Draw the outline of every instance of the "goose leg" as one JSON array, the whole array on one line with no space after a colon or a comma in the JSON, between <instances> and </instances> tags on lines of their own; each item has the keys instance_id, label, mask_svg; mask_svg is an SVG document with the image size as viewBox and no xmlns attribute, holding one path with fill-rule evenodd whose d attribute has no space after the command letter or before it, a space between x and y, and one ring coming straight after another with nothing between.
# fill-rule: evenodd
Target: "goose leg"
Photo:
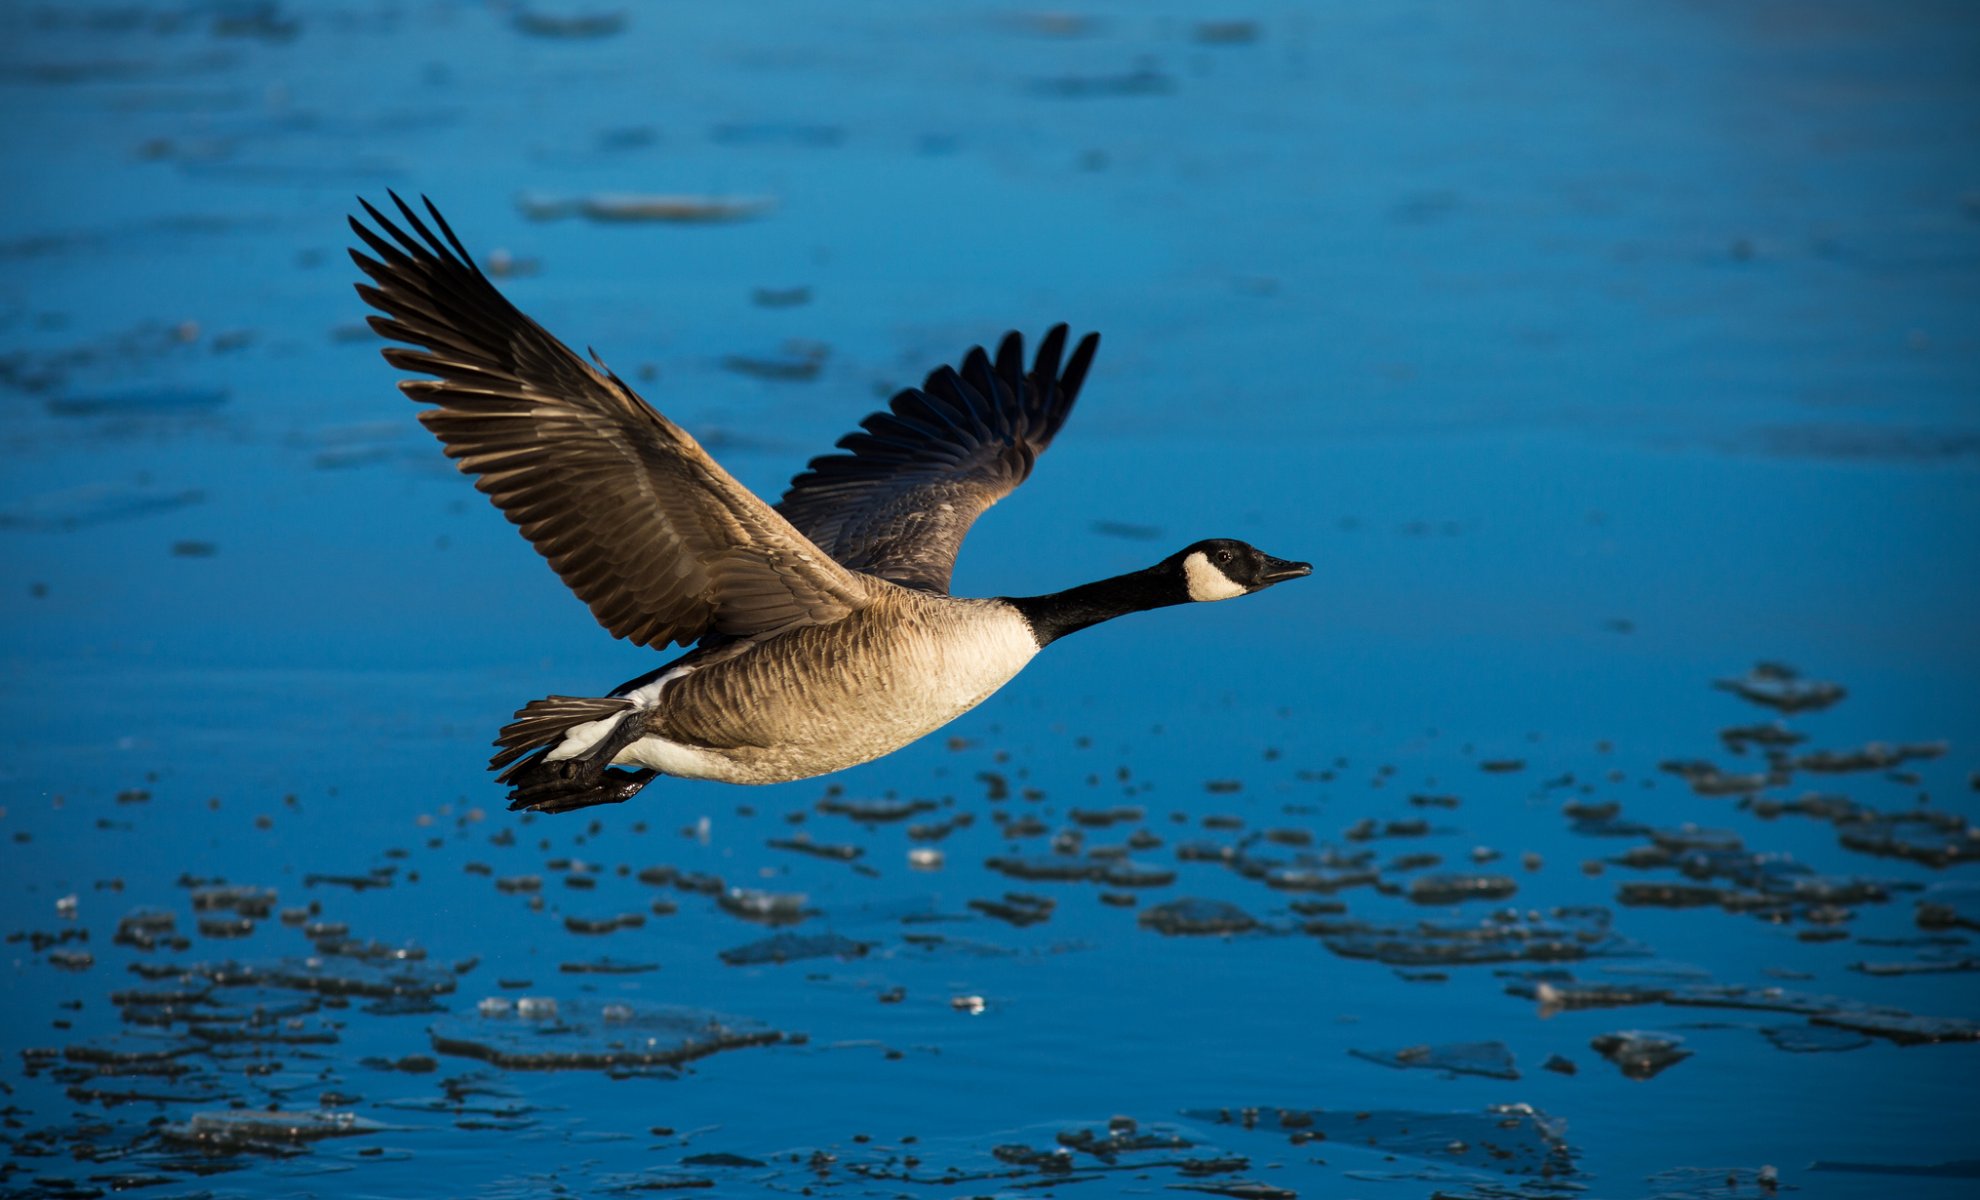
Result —
<instances>
[{"instance_id":1,"label":"goose leg","mask_svg":"<svg viewBox=\"0 0 1980 1200\"><path fill-rule=\"evenodd\" d=\"M607 767L593 775L588 783L558 778L533 776L526 780L520 779L510 792L510 810L559 813L597 805L623 803L639 792L660 773L650 769L629 770L615 767ZM558 767L571 759L545 766Z\"/></svg>"},{"instance_id":2,"label":"goose leg","mask_svg":"<svg viewBox=\"0 0 1980 1200\"><path fill-rule=\"evenodd\" d=\"M645 733L644 713L634 712L621 719L611 733L580 755L552 761L544 750L508 776L512 783L509 809L556 813L597 805L624 803L660 774L647 768L631 770L610 765L619 752Z\"/></svg>"}]
</instances>

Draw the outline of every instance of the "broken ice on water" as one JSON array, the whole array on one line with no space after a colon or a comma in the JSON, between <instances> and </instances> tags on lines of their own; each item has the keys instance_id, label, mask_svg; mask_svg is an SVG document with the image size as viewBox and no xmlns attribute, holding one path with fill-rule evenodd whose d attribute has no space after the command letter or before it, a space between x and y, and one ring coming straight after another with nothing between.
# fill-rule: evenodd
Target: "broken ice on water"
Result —
<instances>
[{"instance_id":1,"label":"broken ice on water","mask_svg":"<svg viewBox=\"0 0 1980 1200\"><path fill-rule=\"evenodd\" d=\"M1184 1111L1187 1118L1216 1125L1232 1125L1289 1140L1294 1144L1347 1144L1443 1167L1526 1181L1575 1185L1577 1152L1565 1140L1566 1123L1523 1103L1492 1105L1481 1111L1440 1112L1259 1106L1194 1109Z\"/></svg>"},{"instance_id":2,"label":"broken ice on water","mask_svg":"<svg viewBox=\"0 0 1980 1200\"><path fill-rule=\"evenodd\" d=\"M582 997L557 1000L554 1004L535 1003L450 1014L437 1020L428 1031L436 1054L480 1059L501 1068L519 1070L597 1070L620 1071L672 1070L696 1059L724 1051L776 1043L786 1035L760 1023L689 1008L630 1001L602 1001Z\"/></svg>"},{"instance_id":3,"label":"broken ice on water","mask_svg":"<svg viewBox=\"0 0 1980 1200\"><path fill-rule=\"evenodd\" d=\"M1195 898L1184 898L1143 909L1138 915L1137 920L1141 926L1166 935L1226 935L1245 932L1259 927L1257 920L1237 905L1225 901Z\"/></svg>"},{"instance_id":4,"label":"broken ice on water","mask_svg":"<svg viewBox=\"0 0 1980 1200\"><path fill-rule=\"evenodd\" d=\"M1684 1047L1682 1038L1674 1035L1632 1030L1595 1036L1590 1042L1590 1047L1619 1067L1631 1079L1646 1080L1691 1056L1693 1052Z\"/></svg>"},{"instance_id":5,"label":"broken ice on water","mask_svg":"<svg viewBox=\"0 0 1980 1200\"><path fill-rule=\"evenodd\" d=\"M331 1111L227 1110L194 1113L184 1122L161 1125L160 1132L165 1138L214 1150L242 1150L275 1153L291 1152L296 1145L325 1139L365 1135L381 1131L385 1126L351 1112Z\"/></svg>"},{"instance_id":6,"label":"broken ice on water","mask_svg":"<svg viewBox=\"0 0 1980 1200\"><path fill-rule=\"evenodd\" d=\"M1510 1080L1520 1079L1511 1051L1502 1041L1413 1045L1386 1051L1352 1049L1348 1052L1356 1058L1400 1069L1424 1069L1442 1072L1448 1075L1474 1075Z\"/></svg>"},{"instance_id":7,"label":"broken ice on water","mask_svg":"<svg viewBox=\"0 0 1980 1200\"><path fill-rule=\"evenodd\" d=\"M1612 932L1607 909L1583 906L1524 913L1510 909L1469 924L1421 921L1411 924L1380 923L1348 918L1319 918L1306 922L1304 929L1341 957L1373 959L1393 966L1458 965L1527 961L1573 961L1588 958L1645 954L1642 947Z\"/></svg>"}]
</instances>

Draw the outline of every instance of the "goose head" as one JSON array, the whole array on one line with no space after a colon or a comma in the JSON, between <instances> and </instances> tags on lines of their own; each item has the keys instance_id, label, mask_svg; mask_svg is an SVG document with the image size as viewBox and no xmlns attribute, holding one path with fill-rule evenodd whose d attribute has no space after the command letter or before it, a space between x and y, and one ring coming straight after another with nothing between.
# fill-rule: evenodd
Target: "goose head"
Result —
<instances>
[{"instance_id":1,"label":"goose head","mask_svg":"<svg viewBox=\"0 0 1980 1200\"><path fill-rule=\"evenodd\" d=\"M1185 548L1160 564L1157 569L1174 577L1187 600L1193 602L1212 602L1257 592L1282 581L1311 575L1310 563L1275 558L1240 540L1219 538L1200 541Z\"/></svg>"},{"instance_id":2,"label":"goose head","mask_svg":"<svg viewBox=\"0 0 1980 1200\"><path fill-rule=\"evenodd\" d=\"M1004 598L1024 617L1040 647L1070 633L1129 613L1188 603L1224 600L1259 591L1277 583L1311 574L1311 564L1275 558L1238 539L1209 539L1192 544L1149 568L1043 596Z\"/></svg>"}]
</instances>

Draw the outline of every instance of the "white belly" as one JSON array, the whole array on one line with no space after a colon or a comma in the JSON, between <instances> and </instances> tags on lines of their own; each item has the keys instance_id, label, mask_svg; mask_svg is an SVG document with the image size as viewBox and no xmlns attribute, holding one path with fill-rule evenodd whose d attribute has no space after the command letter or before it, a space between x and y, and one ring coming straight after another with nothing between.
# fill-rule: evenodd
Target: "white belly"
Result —
<instances>
[{"instance_id":1,"label":"white belly","mask_svg":"<svg viewBox=\"0 0 1980 1200\"><path fill-rule=\"evenodd\" d=\"M976 606L969 621L904 623L895 636L835 648L833 655L801 656L774 666L775 644L742 656L765 655L763 663L733 662L737 679L758 681L757 694L730 697L747 744L713 749L651 734L628 745L613 762L655 769L669 775L737 783L764 784L813 777L876 759L936 730L977 705L1015 676L1039 649L1026 621L1008 606L993 602L962 602ZM670 697L662 688L651 703L664 711Z\"/></svg>"}]
</instances>

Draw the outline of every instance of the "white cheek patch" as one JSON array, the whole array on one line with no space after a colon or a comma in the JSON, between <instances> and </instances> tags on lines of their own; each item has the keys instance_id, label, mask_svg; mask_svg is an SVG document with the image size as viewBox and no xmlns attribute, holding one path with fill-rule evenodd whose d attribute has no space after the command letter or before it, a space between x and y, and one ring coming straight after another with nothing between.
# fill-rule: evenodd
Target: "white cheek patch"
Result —
<instances>
[{"instance_id":1,"label":"white cheek patch","mask_svg":"<svg viewBox=\"0 0 1980 1200\"><path fill-rule=\"evenodd\" d=\"M1204 602L1225 600L1245 594L1247 589L1233 581L1211 562L1203 551L1191 553L1185 560L1184 565L1188 594L1191 601Z\"/></svg>"}]
</instances>

